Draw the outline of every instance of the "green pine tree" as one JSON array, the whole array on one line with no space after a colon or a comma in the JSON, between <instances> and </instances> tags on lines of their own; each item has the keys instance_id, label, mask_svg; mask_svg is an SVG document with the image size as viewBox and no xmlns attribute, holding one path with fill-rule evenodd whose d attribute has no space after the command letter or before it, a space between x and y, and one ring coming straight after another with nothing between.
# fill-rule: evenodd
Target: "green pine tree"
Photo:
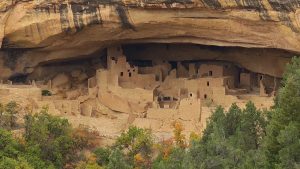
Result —
<instances>
[{"instance_id":1,"label":"green pine tree","mask_svg":"<svg viewBox=\"0 0 300 169\"><path fill-rule=\"evenodd\" d=\"M299 135L300 129L300 58L294 57L292 61L287 67L286 72L283 78L283 87L280 89L275 102L274 110L272 111L271 118L270 122L267 128L267 136L265 142L265 149L269 164L268 168L299 168L300 162L300 139Z\"/></svg>"}]
</instances>

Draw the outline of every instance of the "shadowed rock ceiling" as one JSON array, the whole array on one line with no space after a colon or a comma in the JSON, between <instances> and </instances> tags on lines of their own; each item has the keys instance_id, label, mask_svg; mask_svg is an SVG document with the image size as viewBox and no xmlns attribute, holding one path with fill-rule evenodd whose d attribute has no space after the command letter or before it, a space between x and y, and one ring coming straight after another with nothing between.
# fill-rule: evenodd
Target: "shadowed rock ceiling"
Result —
<instances>
[{"instance_id":1,"label":"shadowed rock ceiling","mask_svg":"<svg viewBox=\"0 0 300 169\"><path fill-rule=\"evenodd\" d=\"M124 1L116 0L42 0L38 1L28 0L1 0L0 5L0 65L1 77L5 78L17 73L30 73L35 67L41 63L89 56L94 53L103 51L107 47L113 44L146 43L163 43L176 44L180 43L230 47L243 47L244 49L237 50L227 57L230 61L234 61L256 71L278 76L282 71L286 59L300 52L300 38L299 34L300 26L300 0L294 0L166 0L128 0ZM206 55L212 57L222 55L222 49L214 54ZM255 66L260 62L260 58L264 58L263 62L268 66ZM237 54L242 52L246 58L238 60ZM266 50L258 50L258 48L266 48ZM254 48L250 52L247 48ZM233 49L229 48L227 52Z\"/></svg>"}]
</instances>

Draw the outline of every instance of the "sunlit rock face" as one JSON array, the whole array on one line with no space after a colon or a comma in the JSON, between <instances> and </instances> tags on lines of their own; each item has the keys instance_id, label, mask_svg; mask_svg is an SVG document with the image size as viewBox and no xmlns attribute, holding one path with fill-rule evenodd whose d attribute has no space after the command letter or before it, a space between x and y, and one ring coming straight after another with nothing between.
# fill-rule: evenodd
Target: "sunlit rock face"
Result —
<instances>
[{"instance_id":1,"label":"sunlit rock face","mask_svg":"<svg viewBox=\"0 0 300 169\"><path fill-rule=\"evenodd\" d=\"M227 49L225 60L235 61L253 71L280 77L287 59L300 52L300 0L173 0L126 0L122 1L118 0L1 0L0 5L0 44L1 48L0 55L0 78L8 78L16 74L31 74L37 66L50 62L87 57L93 54L102 52L107 47L113 44L165 43L172 44L183 43L227 47L241 47L245 49L234 50L231 56ZM221 55L222 49L210 49L211 54L214 50L218 53L207 55L205 59L213 59L213 55ZM269 48L263 51L258 48ZM188 51L193 49L187 46ZM246 48L255 48L253 51ZM255 62L261 65L256 66ZM237 56L240 52L242 56Z\"/></svg>"}]
</instances>

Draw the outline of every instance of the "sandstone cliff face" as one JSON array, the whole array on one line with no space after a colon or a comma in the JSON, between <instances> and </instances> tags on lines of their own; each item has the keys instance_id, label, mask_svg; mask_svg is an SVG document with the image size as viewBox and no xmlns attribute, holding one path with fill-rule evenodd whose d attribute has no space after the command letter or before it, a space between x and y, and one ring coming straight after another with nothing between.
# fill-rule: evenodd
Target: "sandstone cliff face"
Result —
<instances>
[{"instance_id":1,"label":"sandstone cliff face","mask_svg":"<svg viewBox=\"0 0 300 169\"><path fill-rule=\"evenodd\" d=\"M6 78L17 73L26 74L32 72L37 65L51 61L81 57L87 56L112 44L119 43L144 43L148 42L163 43L188 43L221 46L237 46L249 48L274 48L288 50L296 53L300 52L300 0L122 0L3 0L0 3L0 78ZM254 71L264 71L272 75L281 76L272 70L261 70L251 66ZM283 69L282 65L276 69ZM284 59L279 64L285 63Z\"/></svg>"}]
</instances>

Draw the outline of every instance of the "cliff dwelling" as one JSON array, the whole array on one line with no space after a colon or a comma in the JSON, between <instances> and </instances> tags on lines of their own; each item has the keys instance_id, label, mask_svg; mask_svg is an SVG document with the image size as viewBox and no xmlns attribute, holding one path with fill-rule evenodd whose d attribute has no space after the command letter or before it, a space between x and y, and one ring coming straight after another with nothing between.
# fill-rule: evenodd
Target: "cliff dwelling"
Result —
<instances>
[{"instance_id":1,"label":"cliff dwelling","mask_svg":"<svg viewBox=\"0 0 300 169\"><path fill-rule=\"evenodd\" d=\"M62 60L46 61L41 62L28 73L16 73L1 80L0 91L0 99L4 101L15 100L36 110L46 106L55 114L67 117L73 123L77 125L83 124L91 125L102 132L104 137L113 138L122 130L130 125L146 128L151 128L159 138L168 138L172 132L170 125L177 120L182 121L186 128L185 132L202 131L205 127L207 118L218 105L228 108L233 102L242 107L250 100L259 108L267 109L273 104L273 100L279 87L284 66L294 54L285 50L201 45L191 44L143 43L133 44L124 44L112 45L91 55ZM102 124L107 124L104 128Z\"/></svg>"},{"instance_id":2,"label":"cliff dwelling","mask_svg":"<svg viewBox=\"0 0 300 169\"><path fill-rule=\"evenodd\" d=\"M83 168L157 169L180 168L300 168L300 89L300 0L0 0L0 168Z\"/></svg>"},{"instance_id":3,"label":"cliff dwelling","mask_svg":"<svg viewBox=\"0 0 300 169\"><path fill-rule=\"evenodd\" d=\"M201 132L205 128L207 119L219 104L226 109L234 102L242 108L250 100L260 109L267 109L271 106L280 86L285 67L292 57L300 54L300 5L299 1L269 0L238 1L234 0L220 1L216 0L150 1L141 0L135 1L68 0L64 1L44 0L34 1L30 0L22 1L0 0L0 101L5 103L13 100L32 112L36 112L46 106L52 114L66 117L74 126L85 125L96 130L108 141L115 138L130 125L151 129L158 138L168 138L172 133L171 123L177 120L183 123L185 135L193 131Z\"/></svg>"}]
</instances>

